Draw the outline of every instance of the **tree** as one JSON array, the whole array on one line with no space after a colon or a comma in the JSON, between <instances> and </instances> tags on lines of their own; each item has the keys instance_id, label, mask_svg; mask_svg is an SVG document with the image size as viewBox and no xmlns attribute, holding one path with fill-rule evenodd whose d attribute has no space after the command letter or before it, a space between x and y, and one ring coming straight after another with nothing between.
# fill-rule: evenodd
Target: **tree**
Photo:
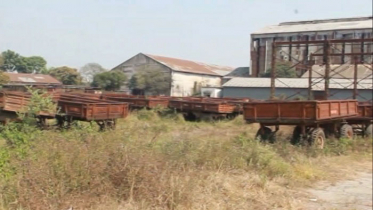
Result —
<instances>
[{"instance_id":1,"label":"tree","mask_svg":"<svg viewBox=\"0 0 373 210\"><path fill-rule=\"evenodd\" d=\"M20 66L19 69L17 69L18 72L27 73L39 73L45 69L46 69L46 65L47 63L45 59L39 56L32 56L30 57L21 57L23 66Z\"/></svg>"},{"instance_id":2,"label":"tree","mask_svg":"<svg viewBox=\"0 0 373 210\"><path fill-rule=\"evenodd\" d=\"M124 85L127 80L127 79L126 75L123 73L124 72L112 70L114 71L110 71L97 74L93 77L93 81L91 85L94 87L99 87L105 90L110 91L114 91L120 89L120 87Z\"/></svg>"},{"instance_id":3,"label":"tree","mask_svg":"<svg viewBox=\"0 0 373 210\"><path fill-rule=\"evenodd\" d=\"M140 89L144 90L146 94L150 95L154 95L169 94L172 78L171 80L171 75L165 72L160 69L154 69L146 68L140 70L132 76L129 82L129 87L132 89Z\"/></svg>"},{"instance_id":4,"label":"tree","mask_svg":"<svg viewBox=\"0 0 373 210\"><path fill-rule=\"evenodd\" d=\"M61 66L63 67L52 68L49 72L50 75L54 77L60 81L65 85L76 85L81 84L82 80L81 76L77 70L77 69L65 66Z\"/></svg>"},{"instance_id":5,"label":"tree","mask_svg":"<svg viewBox=\"0 0 373 210\"><path fill-rule=\"evenodd\" d=\"M108 71L99 64L97 63L89 63L80 68L80 72L82 76L84 81L89 83L93 82L93 79L96 74L98 74Z\"/></svg>"},{"instance_id":6,"label":"tree","mask_svg":"<svg viewBox=\"0 0 373 210\"><path fill-rule=\"evenodd\" d=\"M292 63L290 62L281 62L276 65L276 77L281 78L296 78L297 76L296 72L294 68L290 68L292 67ZM271 74L272 70L270 69L268 69L267 72L261 74L261 77L271 77Z\"/></svg>"},{"instance_id":7,"label":"tree","mask_svg":"<svg viewBox=\"0 0 373 210\"><path fill-rule=\"evenodd\" d=\"M4 63L4 59L1 53L0 56L0 69L3 67Z\"/></svg>"},{"instance_id":8,"label":"tree","mask_svg":"<svg viewBox=\"0 0 373 210\"><path fill-rule=\"evenodd\" d=\"M2 55L3 61L3 65L1 66L1 70L10 72L15 71L16 71L18 66L20 65L22 61L21 60L21 56L13 51L9 50L2 52L1 57Z\"/></svg>"},{"instance_id":9,"label":"tree","mask_svg":"<svg viewBox=\"0 0 373 210\"><path fill-rule=\"evenodd\" d=\"M0 72L0 85L7 84L9 81L9 76L5 75L4 72Z\"/></svg>"},{"instance_id":10,"label":"tree","mask_svg":"<svg viewBox=\"0 0 373 210\"><path fill-rule=\"evenodd\" d=\"M3 60L2 65L0 65L1 70L10 72L15 71L19 72L20 73L39 73L39 72L44 70L46 67L47 62L46 61L43 57L37 56L24 57L13 51L9 50L2 52L1 56Z\"/></svg>"}]
</instances>

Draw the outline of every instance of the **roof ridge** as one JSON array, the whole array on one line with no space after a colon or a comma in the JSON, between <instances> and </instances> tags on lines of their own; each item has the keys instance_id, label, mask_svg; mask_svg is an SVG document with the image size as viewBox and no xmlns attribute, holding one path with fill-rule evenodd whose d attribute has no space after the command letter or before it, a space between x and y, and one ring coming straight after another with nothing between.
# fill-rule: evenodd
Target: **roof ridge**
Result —
<instances>
[{"instance_id":1,"label":"roof ridge","mask_svg":"<svg viewBox=\"0 0 373 210\"><path fill-rule=\"evenodd\" d=\"M324 19L319 19L300 21L295 21L283 22L279 24L279 26L288 25L306 24L311 24L326 23L343 22L359 21L368 20L372 19L372 16L367 16L365 17L358 17L342 18Z\"/></svg>"},{"instance_id":2,"label":"roof ridge","mask_svg":"<svg viewBox=\"0 0 373 210\"><path fill-rule=\"evenodd\" d=\"M215 64L202 62L201 61L197 61L185 59L172 57L161 55L157 55L145 53L141 53L147 56L151 56L149 57L153 56L162 57L166 58L179 60L193 62L198 64L205 65L214 66L227 67L235 69L236 68L224 65Z\"/></svg>"}]
</instances>

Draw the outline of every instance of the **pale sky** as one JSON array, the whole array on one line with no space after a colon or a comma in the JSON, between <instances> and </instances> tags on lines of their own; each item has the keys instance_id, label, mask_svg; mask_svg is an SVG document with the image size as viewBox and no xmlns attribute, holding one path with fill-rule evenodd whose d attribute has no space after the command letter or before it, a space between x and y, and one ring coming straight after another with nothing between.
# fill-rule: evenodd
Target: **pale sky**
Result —
<instances>
[{"instance_id":1,"label":"pale sky","mask_svg":"<svg viewBox=\"0 0 373 210\"><path fill-rule=\"evenodd\" d=\"M96 62L109 69L115 66L140 52L192 60L213 64L225 65L234 67L250 65L250 34L255 31L265 26L278 24L279 22L316 19L364 16L372 16L372 0L199 0L49 0L0 0L0 52L9 49L17 52L24 56L39 55L46 59L49 67L65 65L78 68L89 62Z\"/></svg>"}]
</instances>

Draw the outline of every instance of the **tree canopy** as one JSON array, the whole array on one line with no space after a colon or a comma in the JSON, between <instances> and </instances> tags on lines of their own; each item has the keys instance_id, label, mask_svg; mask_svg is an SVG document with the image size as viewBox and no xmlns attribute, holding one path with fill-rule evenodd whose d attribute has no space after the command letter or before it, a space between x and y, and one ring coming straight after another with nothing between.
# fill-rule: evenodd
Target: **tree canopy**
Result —
<instances>
[{"instance_id":1,"label":"tree canopy","mask_svg":"<svg viewBox=\"0 0 373 210\"><path fill-rule=\"evenodd\" d=\"M49 74L54 77L60 81L65 85L77 85L82 83L82 79L80 74L77 69L65 66L61 66L63 67L52 68L49 70Z\"/></svg>"},{"instance_id":2,"label":"tree canopy","mask_svg":"<svg viewBox=\"0 0 373 210\"><path fill-rule=\"evenodd\" d=\"M9 77L8 76L3 73L5 72L0 72L0 85L1 85L5 84L9 82Z\"/></svg>"},{"instance_id":3,"label":"tree canopy","mask_svg":"<svg viewBox=\"0 0 373 210\"><path fill-rule=\"evenodd\" d=\"M125 74L123 72L119 71L107 71L109 72L105 72L97 74L93 76L93 82L90 84L94 87L99 87L105 90L112 91L120 89L121 86L124 85L127 80L127 78Z\"/></svg>"},{"instance_id":4,"label":"tree canopy","mask_svg":"<svg viewBox=\"0 0 373 210\"><path fill-rule=\"evenodd\" d=\"M0 56L0 67L1 69L4 64L4 59L1 53Z\"/></svg>"},{"instance_id":5,"label":"tree canopy","mask_svg":"<svg viewBox=\"0 0 373 210\"><path fill-rule=\"evenodd\" d=\"M108 71L99 64L97 63L89 63L80 68L80 74L81 74L84 81L89 83L93 82L93 79L96 74L98 74Z\"/></svg>"},{"instance_id":6,"label":"tree canopy","mask_svg":"<svg viewBox=\"0 0 373 210\"><path fill-rule=\"evenodd\" d=\"M132 76L129 82L129 87L132 89L140 89L144 90L146 94L150 95L154 95L169 94L170 87L172 79L171 80L171 75L165 72L160 69L144 69L140 70Z\"/></svg>"},{"instance_id":7,"label":"tree canopy","mask_svg":"<svg viewBox=\"0 0 373 210\"><path fill-rule=\"evenodd\" d=\"M45 59L43 57L39 56L34 56L26 57L22 56L15 52L10 50L9 50L2 52L1 55L3 61L1 63L0 61L0 66L1 70L10 72L15 71L19 72L20 73L38 73L46 69L46 65L47 63Z\"/></svg>"},{"instance_id":8,"label":"tree canopy","mask_svg":"<svg viewBox=\"0 0 373 210\"><path fill-rule=\"evenodd\" d=\"M292 67L292 64L289 62L281 62L276 65L276 77L281 78L295 78L297 77L296 72L294 68L290 68ZM271 77L271 75L272 69L268 69L267 72L261 74L262 77Z\"/></svg>"}]
</instances>

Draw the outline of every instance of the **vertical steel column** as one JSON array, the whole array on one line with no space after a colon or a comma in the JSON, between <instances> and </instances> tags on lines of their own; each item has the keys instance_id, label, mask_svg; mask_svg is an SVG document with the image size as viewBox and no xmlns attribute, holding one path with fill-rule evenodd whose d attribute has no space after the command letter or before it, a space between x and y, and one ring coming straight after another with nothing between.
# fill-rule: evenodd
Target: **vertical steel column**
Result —
<instances>
[{"instance_id":1,"label":"vertical steel column","mask_svg":"<svg viewBox=\"0 0 373 210\"><path fill-rule=\"evenodd\" d=\"M361 63L365 62L364 61L364 53L363 55L364 51L364 41L362 41L361 44L361 50L360 50L362 54L361 53L360 62ZM365 37L365 33L363 33L361 38L364 39Z\"/></svg>"},{"instance_id":2,"label":"vertical steel column","mask_svg":"<svg viewBox=\"0 0 373 210\"><path fill-rule=\"evenodd\" d=\"M324 76L325 86L325 100L327 100L330 94L329 95L330 72L330 44L328 40L325 40L324 48L325 54L325 72Z\"/></svg>"},{"instance_id":3,"label":"vertical steel column","mask_svg":"<svg viewBox=\"0 0 373 210\"><path fill-rule=\"evenodd\" d=\"M308 73L309 71L308 87L308 100L312 100L313 96L312 98L312 77L313 69L312 71L313 59L313 54L311 54L308 61L307 65Z\"/></svg>"},{"instance_id":4,"label":"vertical steel column","mask_svg":"<svg viewBox=\"0 0 373 210\"><path fill-rule=\"evenodd\" d=\"M306 47L305 52L305 54L303 60L304 58L304 60L303 64L307 66L306 69L308 66L309 58L308 53L309 55L309 35L306 35L306 42L305 49ZM304 69L302 69L302 71L301 75L303 75L304 71L303 73Z\"/></svg>"},{"instance_id":5,"label":"vertical steel column","mask_svg":"<svg viewBox=\"0 0 373 210\"><path fill-rule=\"evenodd\" d=\"M358 57L356 56L354 56L354 80L353 85L354 83L353 89L354 87L353 92L353 99L357 99L358 92L356 91L358 91L357 88L357 83L358 77L357 79L358 65Z\"/></svg>"},{"instance_id":6,"label":"vertical steel column","mask_svg":"<svg viewBox=\"0 0 373 210\"><path fill-rule=\"evenodd\" d=\"M342 51L341 64L344 64L345 62L345 52L346 44L344 41L342 44ZM343 36L342 34L342 39L345 39L346 37L345 33Z\"/></svg>"},{"instance_id":7,"label":"vertical steel column","mask_svg":"<svg viewBox=\"0 0 373 210\"><path fill-rule=\"evenodd\" d=\"M275 87L276 71L276 47L275 40L273 40L272 45L272 54L271 71L271 84L270 99L273 100L275 96Z\"/></svg>"},{"instance_id":8,"label":"vertical steel column","mask_svg":"<svg viewBox=\"0 0 373 210\"><path fill-rule=\"evenodd\" d=\"M289 39L290 44L289 45L289 61L292 61L292 43L291 43L293 38L292 35Z\"/></svg>"},{"instance_id":9,"label":"vertical steel column","mask_svg":"<svg viewBox=\"0 0 373 210\"><path fill-rule=\"evenodd\" d=\"M260 43L261 45L260 40L259 38L256 39L257 47L257 52L256 63L257 61L256 66L256 70L255 75L256 73L255 77L259 77L260 69L260 48L261 50ZM268 58L264 58L264 59L266 63L266 59Z\"/></svg>"}]
</instances>

